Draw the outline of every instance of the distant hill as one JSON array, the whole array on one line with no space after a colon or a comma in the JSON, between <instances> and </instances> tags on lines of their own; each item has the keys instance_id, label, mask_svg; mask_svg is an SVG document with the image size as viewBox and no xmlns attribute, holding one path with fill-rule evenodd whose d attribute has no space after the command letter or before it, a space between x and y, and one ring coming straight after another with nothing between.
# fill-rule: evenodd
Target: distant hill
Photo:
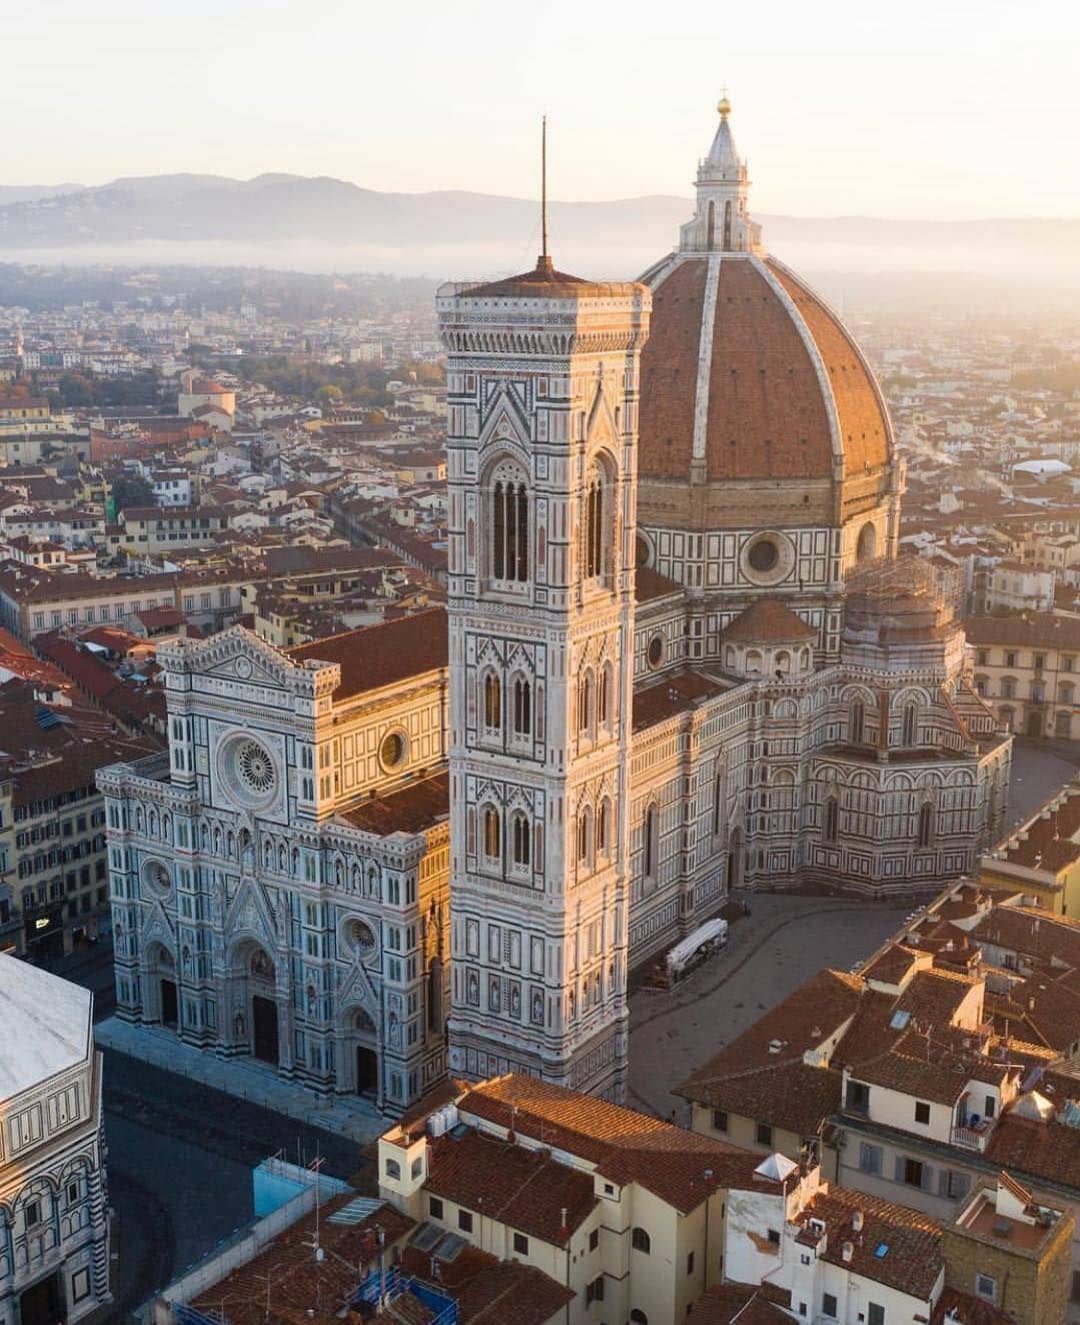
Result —
<instances>
[{"instance_id":1,"label":"distant hill","mask_svg":"<svg viewBox=\"0 0 1080 1325\"><path fill-rule=\"evenodd\" d=\"M43 186L30 186L0 185L0 207L12 203L36 201L40 199L75 193L82 190L83 186L75 183L64 183L59 185Z\"/></svg>"},{"instance_id":2,"label":"distant hill","mask_svg":"<svg viewBox=\"0 0 1080 1325\"><path fill-rule=\"evenodd\" d=\"M295 253L281 265L302 265L317 253L313 266L341 263L373 269L475 275L532 263L539 231L536 200L454 191L409 194L380 192L328 177L265 174L246 181L211 175L181 174L118 179L100 188L0 189L0 256L64 249L126 251L134 244L167 245L173 261L206 261L206 246L244 246L252 263L274 263L275 253L290 245ZM1032 260L1042 267L1076 269L1080 246L1080 220L907 221L861 217L807 218L761 215L769 249L816 266L871 265L887 252L885 265L930 267L926 254L944 268L1015 268ZM689 198L656 195L603 202L554 202L550 211L557 260L601 275L634 273L671 248L692 207Z\"/></svg>"}]
</instances>

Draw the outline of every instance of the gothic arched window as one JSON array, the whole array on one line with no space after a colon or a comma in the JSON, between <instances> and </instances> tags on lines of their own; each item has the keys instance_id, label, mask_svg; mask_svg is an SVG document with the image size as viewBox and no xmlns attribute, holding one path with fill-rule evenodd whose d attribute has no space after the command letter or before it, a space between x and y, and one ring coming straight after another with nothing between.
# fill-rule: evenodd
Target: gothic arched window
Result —
<instances>
[{"instance_id":1,"label":"gothic arched window","mask_svg":"<svg viewBox=\"0 0 1080 1325\"><path fill-rule=\"evenodd\" d=\"M724 773L722 769L715 774L713 794L713 832L716 836L721 832L723 817L724 785Z\"/></svg>"},{"instance_id":2,"label":"gothic arched window","mask_svg":"<svg viewBox=\"0 0 1080 1325\"><path fill-rule=\"evenodd\" d=\"M606 857L610 849L611 837L611 801L605 797L601 803L598 811L596 823L596 850L599 857Z\"/></svg>"},{"instance_id":3,"label":"gothic arched window","mask_svg":"<svg viewBox=\"0 0 1080 1325\"><path fill-rule=\"evenodd\" d=\"M591 669L586 669L580 678L578 690L578 731L582 734L588 733L591 727L593 702L593 675Z\"/></svg>"},{"instance_id":4,"label":"gothic arched window","mask_svg":"<svg viewBox=\"0 0 1080 1325\"><path fill-rule=\"evenodd\" d=\"M852 705L849 723L849 739L852 744L861 744L864 739L865 715L865 707L862 699L856 699Z\"/></svg>"},{"instance_id":5,"label":"gothic arched window","mask_svg":"<svg viewBox=\"0 0 1080 1325\"><path fill-rule=\"evenodd\" d=\"M491 671L487 671L484 676L483 685L483 715L485 728L491 731L496 731L500 729L502 716L501 685L498 675Z\"/></svg>"},{"instance_id":6,"label":"gothic arched window","mask_svg":"<svg viewBox=\"0 0 1080 1325\"><path fill-rule=\"evenodd\" d=\"M490 534L491 557L490 562L492 576L496 580L512 583L525 583L529 576L529 509L528 490L524 476L518 467L509 461L503 461L494 471L490 495L491 507Z\"/></svg>"},{"instance_id":7,"label":"gothic arched window","mask_svg":"<svg viewBox=\"0 0 1080 1325\"><path fill-rule=\"evenodd\" d=\"M501 848L501 823L498 811L493 806L487 806L484 811L484 851L486 856L493 859L499 856Z\"/></svg>"},{"instance_id":8,"label":"gothic arched window","mask_svg":"<svg viewBox=\"0 0 1080 1325\"><path fill-rule=\"evenodd\" d=\"M588 867L590 863L591 841L591 823L592 819L591 810L587 807L580 812L578 824L577 859L579 866Z\"/></svg>"},{"instance_id":9,"label":"gothic arched window","mask_svg":"<svg viewBox=\"0 0 1080 1325\"><path fill-rule=\"evenodd\" d=\"M583 573L586 579L596 579L605 573L605 557L604 534L606 514L606 496L602 470L597 466L592 469L585 488L585 501Z\"/></svg>"},{"instance_id":10,"label":"gothic arched window","mask_svg":"<svg viewBox=\"0 0 1080 1325\"><path fill-rule=\"evenodd\" d=\"M652 879L656 872L658 852L657 829L657 811L655 805L650 805L646 812L644 824L643 861L643 871L646 878Z\"/></svg>"},{"instance_id":11,"label":"gothic arched window","mask_svg":"<svg viewBox=\"0 0 1080 1325\"><path fill-rule=\"evenodd\" d=\"M597 722L599 727L605 727L610 723L611 711L612 667L610 663L606 663L600 671L598 679L597 712Z\"/></svg>"},{"instance_id":12,"label":"gothic arched window","mask_svg":"<svg viewBox=\"0 0 1080 1325\"><path fill-rule=\"evenodd\" d=\"M831 796L825 801L824 824L824 840L830 842L836 841L838 828L838 802L836 796Z\"/></svg>"},{"instance_id":13,"label":"gothic arched window","mask_svg":"<svg viewBox=\"0 0 1080 1325\"><path fill-rule=\"evenodd\" d=\"M915 704L911 703L904 709L903 720L902 742L904 746L911 747L917 744L918 728L918 710Z\"/></svg>"},{"instance_id":14,"label":"gothic arched window","mask_svg":"<svg viewBox=\"0 0 1080 1325\"><path fill-rule=\"evenodd\" d=\"M527 736L531 734L532 724L531 703L532 705L531 687L529 681L519 676L514 679L513 690L513 731L516 736Z\"/></svg>"},{"instance_id":15,"label":"gothic arched window","mask_svg":"<svg viewBox=\"0 0 1080 1325\"><path fill-rule=\"evenodd\" d=\"M930 803L925 803L920 807L918 824L917 839L919 847L929 847L932 841L933 823L933 810Z\"/></svg>"},{"instance_id":16,"label":"gothic arched window","mask_svg":"<svg viewBox=\"0 0 1080 1325\"><path fill-rule=\"evenodd\" d=\"M514 814L512 821L512 855L513 863L518 866L527 867L530 863L530 850L531 842L528 818L523 812L519 811Z\"/></svg>"}]
</instances>

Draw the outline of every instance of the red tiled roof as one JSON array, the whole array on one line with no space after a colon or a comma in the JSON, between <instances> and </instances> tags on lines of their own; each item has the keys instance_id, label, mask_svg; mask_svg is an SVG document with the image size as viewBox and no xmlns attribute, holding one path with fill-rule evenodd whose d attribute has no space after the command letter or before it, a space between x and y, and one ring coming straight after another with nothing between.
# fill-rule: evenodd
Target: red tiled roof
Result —
<instances>
[{"instance_id":1,"label":"red tiled roof","mask_svg":"<svg viewBox=\"0 0 1080 1325\"><path fill-rule=\"evenodd\" d=\"M781 601L771 597L762 597L757 599L734 619L722 632L723 642L771 643L776 642L785 643L817 638L817 631L808 625Z\"/></svg>"},{"instance_id":2,"label":"red tiled roof","mask_svg":"<svg viewBox=\"0 0 1080 1325\"><path fill-rule=\"evenodd\" d=\"M921 1212L886 1201L861 1191L831 1186L827 1191L820 1191L798 1216L796 1221L804 1225L813 1217L826 1223L827 1243L821 1259L851 1273L928 1302L942 1268L940 1224ZM861 1235L854 1230L852 1220L857 1210L863 1213L863 1226ZM848 1262L843 1259L844 1243L851 1243L852 1259ZM888 1248L884 1255L877 1254L882 1245Z\"/></svg>"},{"instance_id":3,"label":"red tiled roof","mask_svg":"<svg viewBox=\"0 0 1080 1325\"><path fill-rule=\"evenodd\" d=\"M421 832L448 816L449 810L449 774L444 771L425 779L411 783L392 793L369 798L353 809L343 812L343 817L356 828L386 836L394 832L415 833Z\"/></svg>"},{"instance_id":4,"label":"red tiled roof","mask_svg":"<svg viewBox=\"0 0 1080 1325\"><path fill-rule=\"evenodd\" d=\"M761 1157L599 1099L513 1073L478 1084L459 1101L459 1112L488 1120L553 1148L561 1149L596 1163L599 1173L619 1184L636 1182L685 1214L694 1208L717 1188L750 1183L759 1189L780 1190L751 1176Z\"/></svg>"},{"instance_id":5,"label":"red tiled roof","mask_svg":"<svg viewBox=\"0 0 1080 1325\"><path fill-rule=\"evenodd\" d=\"M720 262L711 353L705 458L710 481L764 478L833 478L833 444L830 424L833 402L844 451L846 474L859 474L890 462L889 426L875 383L848 333L814 294L784 267L773 261L724 259ZM639 472L643 478L686 479L692 456L701 332L708 258L695 257L670 265L654 289L650 336L642 352ZM815 343L828 377L828 391L824 391L803 334ZM797 311L795 316L770 279L778 282Z\"/></svg>"},{"instance_id":6,"label":"red tiled roof","mask_svg":"<svg viewBox=\"0 0 1080 1325\"><path fill-rule=\"evenodd\" d=\"M312 659L341 665L342 679L335 696L340 699L374 690L448 666L448 632L446 611L441 608L434 608L408 616L326 638L288 650L288 657L297 664Z\"/></svg>"},{"instance_id":7,"label":"red tiled roof","mask_svg":"<svg viewBox=\"0 0 1080 1325\"><path fill-rule=\"evenodd\" d=\"M529 1149L471 1130L462 1136L445 1135L432 1141L427 1191L552 1244L563 1245L567 1232L574 1232L598 1204L591 1175L552 1159L549 1152Z\"/></svg>"},{"instance_id":8,"label":"red tiled roof","mask_svg":"<svg viewBox=\"0 0 1080 1325\"><path fill-rule=\"evenodd\" d=\"M543 266L540 261L532 270L514 276L464 289L458 292L460 298L507 298L516 297L560 299L565 298L627 296L643 293L643 286L633 282L594 282Z\"/></svg>"}]
</instances>

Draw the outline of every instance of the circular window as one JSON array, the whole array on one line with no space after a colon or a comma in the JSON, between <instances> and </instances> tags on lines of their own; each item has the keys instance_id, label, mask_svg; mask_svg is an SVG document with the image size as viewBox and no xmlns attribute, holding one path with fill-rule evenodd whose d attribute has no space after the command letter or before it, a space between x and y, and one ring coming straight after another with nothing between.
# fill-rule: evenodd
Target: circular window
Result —
<instances>
[{"instance_id":1,"label":"circular window","mask_svg":"<svg viewBox=\"0 0 1080 1325\"><path fill-rule=\"evenodd\" d=\"M647 651L647 658L650 666L654 668L658 667L663 660L664 652L663 640L661 636L657 635L650 640Z\"/></svg>"},{"instance_id":2,"label":"circular window","mask_svg":"<svg viewBox=\"0 0 1080 1325\"><path fill-rule=\"evenodd\" d=\"M385 769L395 768L404 761L406 754L406 742L404 736L398 732L391 732L384 739L380 748L380 759Z\"/></svg>"},{"instance_id":3,"label":"circular window","mask_svg":"<svg viewBox=\"0 0 1080 1325\"><path fill-rule=\"evenodd\" d=\"M353 919L348 922L346 932L347 938L350 944L359 955L364 955L374 950L376 943L374 932L368 924L361 920Z\"/></svg>"},{"instance_id":4,"label":"circular window","mask_svg":"<svg viewBox=\"0 0 1080 1325\"><path fill-rule=\"evenodd\" d=\"M252 738L239 735L225 742L218 756L218 765L223 782L233 798L250 807L261 807L272 799L279 786L279 773L273 756L263 744Z\"/></svg>"},{"instance_id":5,"label":"circular window","mask_svg":"<svg viewBox=\"0 0 1080 1325\"><path fill-rule=\"evenodd\" d=\"M763 531L744 543L740 555L740 562L743 575L751 582L761 584L776 584L792 573L795 563L795 549L789 538L772 531Z\"/></svg>"},{"instance_id":6,"label":"circular window","mask_svg":"<svg viewBox=\"0 0 1080 1325\"><path fill-rule=\"evenodd\" d=\"M748 554L748 562L752 568L760 573L765 573L772 570L776 565L779 559L778 549L774 541L768 538L762 538L752 544Z\"/></svg>"},{"instance_id":7,"label":"circular window","mask_svg":"<svg viewBox=\"0 0 1080 1325\"><path fill-rule=\"evenodd\" d=\"M168 866L160 860L150 860L143 866L143 877L146 882L162 894L168 892L172 886L172 877Z\"/></svg>"},{"instance_id":8,"label":"circular window","mask_svg":"<svg viewBox=\"0 0 1080 1325\"><path fill-rule=\"evenodd\" d=\"M235 757L235 765L238 778L242 785L255 795L264 796L273 790L276 780L276 771L269 753L256 741L246 741L238 750Z\"/></svg>"}]
</instances>

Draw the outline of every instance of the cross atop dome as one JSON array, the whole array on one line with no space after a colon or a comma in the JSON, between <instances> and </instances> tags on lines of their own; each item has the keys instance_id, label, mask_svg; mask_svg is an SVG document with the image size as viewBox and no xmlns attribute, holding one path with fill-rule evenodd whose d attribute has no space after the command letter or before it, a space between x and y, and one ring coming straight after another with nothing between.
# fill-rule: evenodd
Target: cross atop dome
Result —
<instances>
[{"instance_id":1,"label":"cross atop dome","mask_svg":"<svg viewBox=\"0 0 1080 1325\"><path fill-rule=\"evenodd\" d=\"M725 87L716 107L720 118L707 156L699 162L696 181L697 207L695 217L681 228L679 248L684 252L750 252L759 250L760 228L750 220L747 210L747 197L750 182L746 163L738 154L730 124L731 104Z\"/></svg>"}]
</instances>

